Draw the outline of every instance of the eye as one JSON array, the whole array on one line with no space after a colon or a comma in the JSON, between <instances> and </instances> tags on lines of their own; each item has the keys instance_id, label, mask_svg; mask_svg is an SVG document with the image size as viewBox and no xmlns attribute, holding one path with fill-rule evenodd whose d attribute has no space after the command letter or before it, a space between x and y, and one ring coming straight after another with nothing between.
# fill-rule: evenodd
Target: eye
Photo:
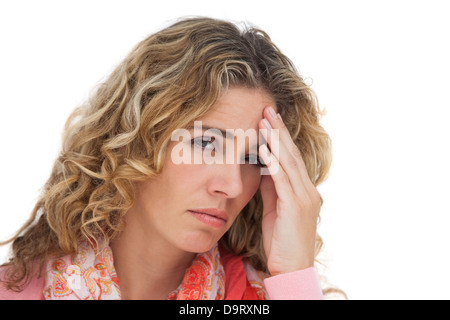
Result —
<instances>
[{"instance_id":1,"label":"eye","mask_svg":"<svg viewBox=\"0 0 450 320\"><path fill-rule=\"evenodd\" d=\"M255 166L260 167L267 167L266 164L261 161L260 161L259 157L254 155L250 155L245 158L246 161L249 161L249 163Z\"/></svg>"},{"instance_id":2,"label":"eye","mask_svg":"<svg viewBox=\"0 0 450 320\"><path fill-rule=\"evenodd\" d=\"M214 149L214 143L211 143L215 141L215 137L202 136L202 137L195 138L191 140L191 144L195 146L203 149L208 147L210 145L209 149Z\"/></svg>"}]
</instances>

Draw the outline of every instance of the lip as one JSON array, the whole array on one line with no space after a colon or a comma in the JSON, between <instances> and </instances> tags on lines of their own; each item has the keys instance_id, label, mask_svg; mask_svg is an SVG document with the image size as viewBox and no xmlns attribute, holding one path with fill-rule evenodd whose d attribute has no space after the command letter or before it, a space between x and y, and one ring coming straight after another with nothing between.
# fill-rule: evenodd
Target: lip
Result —
<instances>
[{"instance_id":1,"label":"lip","mask_svg":"<svg viewBox=\"0 0 450 320\"><path fill-rule=\"evenodd\" d=\"M212 208L200 208L202 209L188 210L196 219L197 219L207 225L217 228L223 227L226 223L228 220L228 216L226 212L226 211L220 209Z\"/></svg>"}]
</instances>

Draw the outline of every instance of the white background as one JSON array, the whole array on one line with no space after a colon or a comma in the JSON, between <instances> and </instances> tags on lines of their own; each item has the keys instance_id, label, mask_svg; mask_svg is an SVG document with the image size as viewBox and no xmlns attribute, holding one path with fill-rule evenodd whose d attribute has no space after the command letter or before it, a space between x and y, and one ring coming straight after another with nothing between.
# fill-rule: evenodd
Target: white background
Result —
<instances>
[{"instance_id":1,"label":"white background","mask_svg":"<svg viewBox=\"0 0 450 320\"><path fill-rule=\"evenodd\" d=\"M319 232L325 241L324 256L329 280L347 293L350 299L450 299L450 259L448 247L450 243L449 167L450 109L450 10L446 1L222 1L40 1L2 1L0 5L0 112L1 126L0 239L6 240L26 220L58 154L63 125L70 112L88 96L90 90L118 64L138 41L182 16L201 15L238 21L248 21L264 29L281 49L290 57L318 95L320 106L329 112L322 123L333 139L334 159L329 179L318 188L325 200ZM0 251L0 260L5 260L7 251L4 246Z\"/></svg>"}]
</instances>

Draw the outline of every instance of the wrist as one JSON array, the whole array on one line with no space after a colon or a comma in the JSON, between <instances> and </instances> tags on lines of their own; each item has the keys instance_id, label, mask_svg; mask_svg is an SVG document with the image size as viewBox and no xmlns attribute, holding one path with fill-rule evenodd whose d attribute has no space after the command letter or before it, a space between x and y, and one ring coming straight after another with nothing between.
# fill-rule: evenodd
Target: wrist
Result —
<instances>
[{"instance_id":1,"label":"wrist","mask_svg":"<svg viewBox=\"0 0 450 320\"><path fill-rule=\"evenodd\" d=\"M314 262L307 262L309 263L294 264L290 264L278 267L272 267L272 268L269 266L268 270L271 276L274 276L304 270L313 267L314 267Z\"/></svg>"}]
</instances>

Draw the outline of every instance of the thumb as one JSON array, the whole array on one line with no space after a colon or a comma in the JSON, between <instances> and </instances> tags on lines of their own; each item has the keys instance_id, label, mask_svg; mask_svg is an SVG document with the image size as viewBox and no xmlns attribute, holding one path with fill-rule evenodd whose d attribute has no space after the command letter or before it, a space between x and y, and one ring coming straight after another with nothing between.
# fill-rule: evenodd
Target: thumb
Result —
<instances>
[{"instance_id":1,"label":"thumb","mask_svg":"<svg viewBox=\"0 0 450 320\"><path fill-rule=\"evenodd\" d=\"M263 175L260 184L260 191L262 199L263 205L263 215L268 212L272 212L272 210L276 210L277 200L277 195L274 183L272 177L269 175Z\"/></svg>"}]
</instances>

